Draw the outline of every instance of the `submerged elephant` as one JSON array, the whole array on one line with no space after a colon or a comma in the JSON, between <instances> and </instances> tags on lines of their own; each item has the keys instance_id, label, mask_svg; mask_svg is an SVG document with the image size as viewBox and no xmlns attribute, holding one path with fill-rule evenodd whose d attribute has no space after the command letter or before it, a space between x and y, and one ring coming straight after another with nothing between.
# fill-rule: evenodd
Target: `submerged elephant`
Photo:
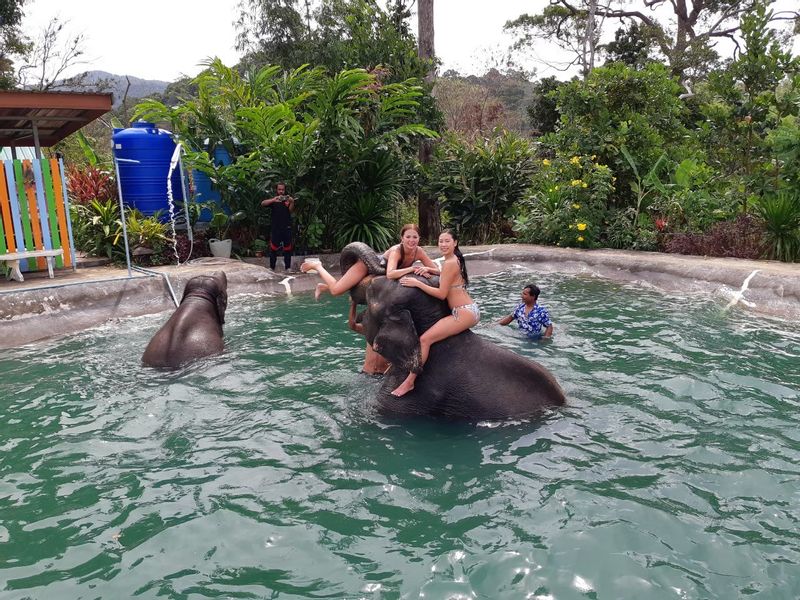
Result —
<instances>
[{"instance_id":1,"label":"submerged elephant","mask_svg":"<svg viewBox=\"0 0 800 600\"><path fill-rule=\"evenodd\" d=\"M173 368L195 359L222 352L224 347L222 326L227 305L227 279L224 271L218 271L213 274L193 277L186 284L180 305L169 319L153 337L144 352L141 362L148 366Z\"/></svg>"},{"instance_id":2,"label":"submerged elephant","mask_svg":"<svg viewBox=\"0 0 800 600\"><path fill-rule=\"evenodd\" d=\"M399 398L390 394L419 363L419 336L441 318L451 313L447 304L415 288L400 286L397 281L380 276L380 266L373 251L365 244L349 244L341 253L341 266L344 271L356 260L364 261L370 274L351 293L353 300L367 305L363 318L364 332L369 343L392 364L378 392L378 405L383 413L398 415L424 415L469 420L498 419L539 415L548 407L561 406L566 403L564 393L551 373L537 363L498 346L468 330L433 345L427 362L412 391Z\"/></svg>"}]
</instances>

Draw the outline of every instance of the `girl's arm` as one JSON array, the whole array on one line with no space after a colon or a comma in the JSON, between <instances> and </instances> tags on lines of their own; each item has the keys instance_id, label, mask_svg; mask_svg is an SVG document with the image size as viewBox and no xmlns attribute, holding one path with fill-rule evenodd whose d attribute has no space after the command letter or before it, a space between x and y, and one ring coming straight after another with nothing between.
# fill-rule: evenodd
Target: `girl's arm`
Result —
<instances>
[{"instance_id":1,"label":"girl's arm","mask_svg":"<svg viewBox=\"0 0 800 600\"><path fill-rule=\"evenodd\" d=\"M452 284L459 272L458 261L454 258L444 262L440 276L439 287L434 287L410 277L404 277L400 280L400 284L405 287L417 287L429 295L439 299L444 300L448 295Z\"/></svg>"},{"instance_id":2,"label":"girl's arm","mask_svg":"<svg viewBox=\"0 0 800 600\"><path fill-rule=\"evenodd\" d=\"M423 263L423 267L417 267L415 271L416 274L439 274L440 270L439 266L432 260L422 248L418 248L421 255L418 259Z\"/></svg>"}]
</instances>

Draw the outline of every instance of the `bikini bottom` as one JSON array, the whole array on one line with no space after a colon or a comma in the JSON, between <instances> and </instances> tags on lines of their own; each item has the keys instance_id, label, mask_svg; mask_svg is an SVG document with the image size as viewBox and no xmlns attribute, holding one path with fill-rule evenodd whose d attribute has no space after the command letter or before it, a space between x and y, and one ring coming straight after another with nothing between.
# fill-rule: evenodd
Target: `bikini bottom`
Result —
<instances>
[{"instance_id":1,"label":"bikini bottom","mask_svg":"<svg viewBox=\"0 0 800 600\"><path fill-rule=\"evenodd\" d=\"M452 314L453 318L457 321L459 320L459 311L462 310L472 313L475 319L475 325L480 321L480 311L479 307L477 303L473 303L454 307L452 310Z\"/></svg>"}]
</instances>

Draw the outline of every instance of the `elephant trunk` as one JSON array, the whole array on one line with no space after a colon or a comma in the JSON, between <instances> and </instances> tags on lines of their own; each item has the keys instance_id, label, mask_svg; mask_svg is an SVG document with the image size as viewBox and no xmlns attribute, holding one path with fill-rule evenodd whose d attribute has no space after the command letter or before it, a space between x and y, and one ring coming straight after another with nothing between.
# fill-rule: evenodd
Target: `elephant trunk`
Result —
<instances>
[{"instance_id":1,"label":"elephant trunk","mask_svg":"<svg viewBox=\"0 0 800 600\"><path fill-rule=\"evenodd\" d=\"M368 276L353 288L351 289L350 294L352 301L358 304L366 304L366 290L370 282L375 276L384 275L386 271L385 264L382 263L381 258L371 247L364 243L360 242L352 242L343 248L340 255L340 267L342 274L346 273L356 262L361 261L367 268Z\"/></svg>"},{"instance_id":2,"label":"elephant trunk","mask_svg":"<svg viewBox=\"0 0 800 600\"><path fill-rule=\"evenodd\" d=\"M386 270L385 265L381 263L381 258L371 247L364 243L360 242L352 242L343 248L340 255L340 264L341 272L344 273L359 260L367 266L368 274L375 276L378 275L385 275Z\"/></svg>"}]
</instances>

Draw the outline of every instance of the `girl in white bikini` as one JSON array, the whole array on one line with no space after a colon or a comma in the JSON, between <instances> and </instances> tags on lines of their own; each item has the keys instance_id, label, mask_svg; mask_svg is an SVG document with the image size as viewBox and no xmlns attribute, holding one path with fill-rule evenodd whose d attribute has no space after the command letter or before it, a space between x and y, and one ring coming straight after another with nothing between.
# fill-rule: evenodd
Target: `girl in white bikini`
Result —
<instances>
[{"instance_id":1,"label":"girl in white bikini","mask_svg":"<svg viewBox=\"0 0 800 600\"><path fill-rule=\"evenodd\" d=\"M419 227L414 224L405 224L401 230L401 243L393 246L383 254L383 259L386 263L386 276L391 279L397 279L405 275L414 273L428 278L439 273L438 267L428 256L423 248L419 247ZM341 295L356 286L368 273L367 267L362 261L357 260L338 281L321 265L304 262L300 268L303 273L312 270L316 270L325 283L316 284L315 299L318 299L323 292L328 291L334 296Z\"/></svg>"},{"instance_id":2,"label":"girl in white bikini","mask_svg":"<svg viewBox=\"0 0 800 600\"><path fill-rule=\"evenodd\" d=\"M467 292L468 276L463 256L459 250L457 238L451 230L445 230L439 235L438 245L444 259L438 289L411 277L402 277L399 283L405 287L416 287L428 294L439 299L446 299L451 310L451 315L442 318L438 321L420 337L421 355L420 370L427 360L431 345L473 327L480 321L480 311ZM391 393L395 396L402 396L412 390L418 373L410 372L407 378Z\"/></svg>"}]
</instances>

